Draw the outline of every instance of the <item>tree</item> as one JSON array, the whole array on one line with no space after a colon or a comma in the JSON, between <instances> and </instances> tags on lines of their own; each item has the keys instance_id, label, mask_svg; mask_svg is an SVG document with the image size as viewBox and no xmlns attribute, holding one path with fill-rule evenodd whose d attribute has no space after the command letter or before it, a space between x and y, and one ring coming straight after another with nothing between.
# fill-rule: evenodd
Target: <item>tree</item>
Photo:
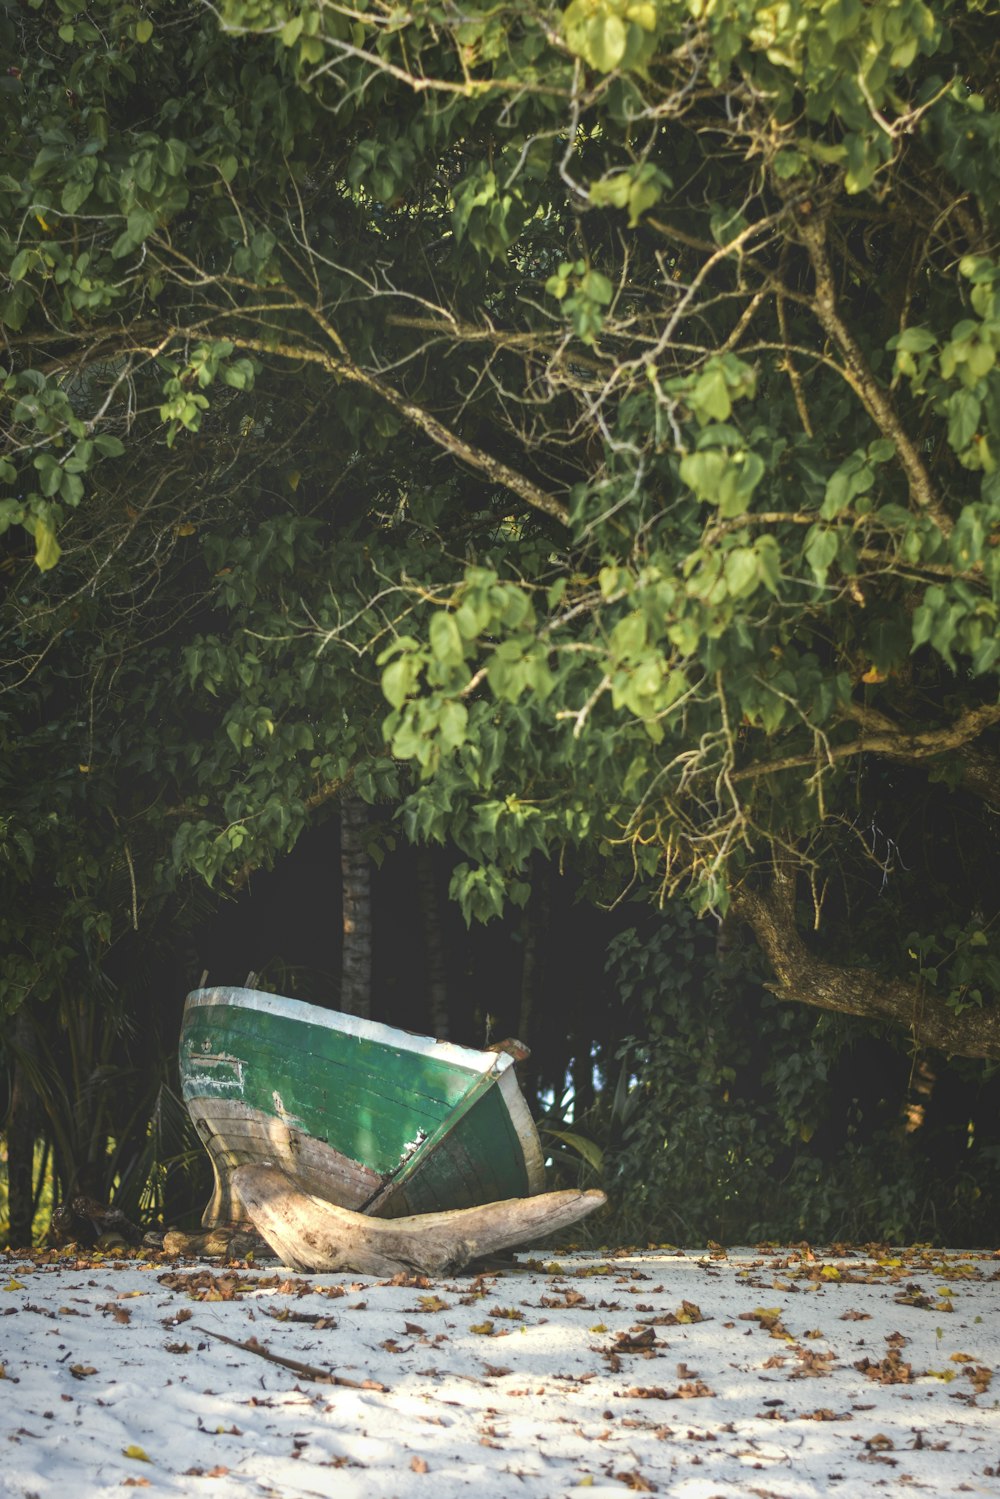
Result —
<instances>
[{"instance_id":1,"label":"tree","mask_svg":"<svg viewBox=\"0 0 1000 1499\"><path fill-rule=\"evenodd\" d=\"M347 793L341 797L340 829L342 913L342 966L339 1007L349 1013L368 1018L371 1014L372 956L373 934L371 891L371 861L366 844L368 817L366 804L357 796Z\"/></svg>"},{"instance_id":2,"label":"tree","mask_svg":"<svg viewBox=\"0 0 1000 1499\"><path fill-rule=\"evenodd\" d=\"M451 887L470 917L526 900L531 856L581 844L605 857L594 873L610 899L634 883L750 922L786 996L908 1025L917 1042L980 1056L1000 1053L994 906L987 894L996 798L1000 298L994 221L998 152L995 19L977 5L800 0L782 13L716 0L589 0L471 10L245 3L181 10L63 3L4 22L20 65L7 77L3 239L7 525L17 582L8 601L17 744L46 746L34 692L55 705L65 780L80 828L115 828L136 909L189 874L234 883L283 850L348 781L367 799L404 795L402 822L415 840L454 839L467 856ZM23 862L44 813L30 794L8 830L9 858ZM81 722L90 737L72 775L65 748ZM142 827L154 851L140 879L131 843ZM101 664L83 666L87 630ZM122 711L139 727L115 742Z\"/></svg>"},{"instance_id":3,"label":"tree","mask_svg":"<svg viewBox=\"0 0 1000 1499\"><path fill-rule=\"evenodd\" d=\"M461 324L459 292L436 316L413 319L430 346L487 346L469 390L490 389L543 496L517 493L567 528L532 550L521 533L500 563L479 558L432 599L424 583L408 632L382 655L392 749L425 777L406 814L424 836L457 829L479 861L454 886L469 912L490 913L511 891L496 870L523 871L532 849L592 838L631 853L635 878L750 922L786 997L908 1026L916 1042L984 1057L1000 1051L993 900L988 896L997 783L997 368L996 178L987 156L998 134L987 40L980 13L963 7L800 7L781 24L727 7L575 5L543 22L517 12L503 44L485 21L454 23L444 49L414 22L393 65L417 89L448 91L450 43L477 98L501 96L490 118L496 160L453 188L455 231L490 264L479 318ZM329 35L326 75L346 79L359 51ZM933 845L900 844L915 801ZM553 167L529 168L540 147L552 147ZM529 76L521 47L547 59Z\"/></svg>"}]
</instances>

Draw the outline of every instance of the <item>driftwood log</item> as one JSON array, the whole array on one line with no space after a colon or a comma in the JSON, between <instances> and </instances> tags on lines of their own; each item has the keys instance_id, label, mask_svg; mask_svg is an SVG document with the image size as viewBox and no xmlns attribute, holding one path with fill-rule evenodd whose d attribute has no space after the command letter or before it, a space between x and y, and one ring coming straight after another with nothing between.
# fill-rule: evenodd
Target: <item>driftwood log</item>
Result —
<instances>
[{"instance_id":1,"label":"driftwood log","mask_svg":"<svg viewBox=\"0 0 1000 1499\"><path fill-rule=\"evenodd\" d=\"M264 1247L261 1238L247 1221L215 1224L212 1228L190 1232L176 1229L169 1230L163 1235L162 1248L167 1254L203 1258L243 1259L252 1253L259 1253Z\"/></svg>"},{"instance_id":2,"label":"driftwood log","mask_svg":"<svg viewBox=\"0 0 1000 1499\"><path fill-rule=\"evenodd\" d=\"M364 1274L391 1275L401 1272L440 1275L456 1273L474 1260L565 1228L606 1203L604 1192L567 1190L491 1203L476 1207L393 1219L373 1218L329 1203L300 1190L285 1173L274 1167L247 1165L233 1172L233 1185L256 1229L286 1265L298 1271L353 1271Z\"/></svg>"}]
</instances>

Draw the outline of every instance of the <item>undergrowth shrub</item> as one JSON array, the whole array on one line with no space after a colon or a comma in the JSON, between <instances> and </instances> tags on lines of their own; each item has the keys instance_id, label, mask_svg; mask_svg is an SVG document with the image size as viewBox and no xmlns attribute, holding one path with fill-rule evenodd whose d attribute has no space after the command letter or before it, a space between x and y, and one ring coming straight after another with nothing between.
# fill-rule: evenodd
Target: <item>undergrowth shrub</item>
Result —
<instances>
[{"instance_id":1,"label":"undergrowth shrub","mask_svg":"<svg viewBox=\"0 0 1000 1499\"><path fill-rule=\"evenodd\" d=\"M650 931L627 930L612 941L607 964L632 1030L619 1051L624 1085L595 1109L588 1126L604 1144L602 1181L612 1200L599 1232L618 1242L903 1241L990 1243L997 1237L1000 1170L997 1068L910 1051L907 1038L846 1017L778 1000L764 988L756 950L718 940L729 935L678 909L668 911Z\"/></svg>"}]
</instances>

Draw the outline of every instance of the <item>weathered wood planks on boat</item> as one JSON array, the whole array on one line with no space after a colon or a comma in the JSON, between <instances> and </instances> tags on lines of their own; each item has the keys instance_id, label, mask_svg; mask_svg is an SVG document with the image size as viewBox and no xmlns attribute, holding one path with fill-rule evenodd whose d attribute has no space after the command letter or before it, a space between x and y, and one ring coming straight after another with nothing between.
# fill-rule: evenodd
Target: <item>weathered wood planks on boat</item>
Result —
<instances>
[{"instance_id":1,"label":"weathered wood planks on boat","mask_svg":"<svg viewBox=\"0 0 1000 1499\"><path fill-rule=\"evenodd\" d=\"M462 1208L536 1194L544 1189L544 1160L537 1132L517 1083L512 1057L499 1052L472 1050L278 996L243 988L200 989L188 996L179 1046L183 1096L215 1168L216 1188L202 1219L205 1227L239 1218L243 1210L232 1188L233 1173L241 1166L267 1165L281 1168L300 1190L342 1207L385 1218Z\"/></svg>"}]
</instances>

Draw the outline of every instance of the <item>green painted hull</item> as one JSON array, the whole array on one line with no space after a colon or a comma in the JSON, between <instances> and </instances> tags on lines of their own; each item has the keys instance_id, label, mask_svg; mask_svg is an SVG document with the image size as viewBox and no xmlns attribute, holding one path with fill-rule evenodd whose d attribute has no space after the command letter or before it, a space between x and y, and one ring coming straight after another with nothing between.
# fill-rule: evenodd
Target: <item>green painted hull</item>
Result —
<instances>
[{"instance_id":1,"label":"green painted hull","mask_svg":"<svg viewBox=\"0 0 1000 1499\"><path fill-rule=\"evenodd\" d=\"M202 1220L208 1225L241 1216L228 1183L233 1170L244 1164L274 1164L288 1172L302 1189L344 1207L386 1217L446 1210L536 1194L544 1189L544 1167L538 1136L516 1082L512 1059L504 1054L474 1051L284 998L235 987L198 990L188 996L180 1041L180 1073L184 1099L215 1168L216 1190Z\"/></svg>"}]
</instances>

